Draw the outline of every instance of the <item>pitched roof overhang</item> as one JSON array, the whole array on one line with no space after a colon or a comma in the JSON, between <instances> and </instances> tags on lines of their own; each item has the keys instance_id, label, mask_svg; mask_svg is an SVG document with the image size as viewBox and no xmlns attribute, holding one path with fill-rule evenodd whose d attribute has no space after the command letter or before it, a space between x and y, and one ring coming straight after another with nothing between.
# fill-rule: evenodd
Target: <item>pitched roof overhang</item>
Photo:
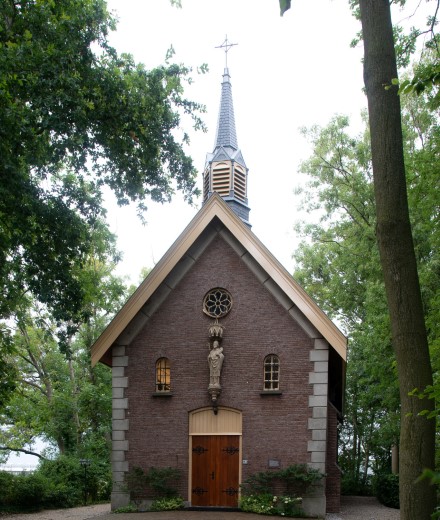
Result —
<instances>
[{"instance_id":1,"label":"pitched roof overhang","mask_svg":"<svg viewBox=\"0 0 440 520\"><path fill-rule=\"evenodd\" d=\"M254 234L230 208L217 193L213 193L208 200L125 304L93 345L91 354L93 367L98 361L109 362L108 352L133 319L145 305L162 283L166 279L196 241L217 217L246 254L250 255L262 273L267 273L268 288L275 285L278 293L286 303L285 308L294 315L296 308L335 350L344 361L346 361L347 339L337 327Z\"/></svg>"}]
</instances>

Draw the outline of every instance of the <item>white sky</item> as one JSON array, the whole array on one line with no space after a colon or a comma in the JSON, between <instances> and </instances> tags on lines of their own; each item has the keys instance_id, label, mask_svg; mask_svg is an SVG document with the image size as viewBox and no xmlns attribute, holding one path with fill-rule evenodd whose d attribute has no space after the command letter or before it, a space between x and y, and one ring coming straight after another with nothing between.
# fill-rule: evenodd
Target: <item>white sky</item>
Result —
<instances>
[{"instance_id":1,"label":"white sky","mask_svg":"<svg viewBox=\"0 0 440 520\"><path fill-rule=\"evenodd\" d=\"M227 33L230 42L239 43L228 52L228 62L231 78L238 142L249 170L249 192L250 220L254 232L289 271L293 271L292 255L297 241L292 227L298 218L298 201L292 190L301 182L297 173L299 162L309 156L310 150L298 131L300 127L316 124L325 125L335 113L349 114L356 122L366 102L362 89L362 48L351 49L349 45L359 29L359 23L351 16L347 0L295 0L291 9L281 19L277 0L183 0L183 9L173 8L168 0L108 0L109 9L118 14L119 22L117 31L110 39L119 52L128 52L149 69L163 62L167 49L173 44L176 54L173 61L195 67L207 62L210 72L202 76L194 75L195 82L185 91L188 98L207 105L207 114L203 115L209 132L191 132L191 144L188 150L199 172L203 170L206 153L213 152L225 58L224 51L214 48L222 44ZM197 208L189 208L178 195L170 205L148 204L147 226L140 225L134 208L112 208L109 214L110 227L119 236L118 245L125 255L117 273L130 276L137 283L142 266L153 267L195 214ZM185 131L192 126L187 122Z\"/></svg>"}]
</instances>

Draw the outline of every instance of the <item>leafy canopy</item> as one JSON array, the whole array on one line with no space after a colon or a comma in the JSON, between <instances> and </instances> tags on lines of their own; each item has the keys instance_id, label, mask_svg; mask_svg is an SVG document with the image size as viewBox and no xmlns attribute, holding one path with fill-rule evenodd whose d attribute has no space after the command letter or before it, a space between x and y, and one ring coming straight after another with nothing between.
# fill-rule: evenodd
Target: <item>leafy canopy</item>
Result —
<instances>
[{"instance_id":1,"label":"leafy canopy","mask_svg":"<svg viewBox=\"0 0 440 520\"><path fill-rule=\"evenodd\" d=\"M9 316L23 292L30 291L42 302L55 309L58 318L63 319L81 311L82 291L73 268L81 265L91 249L90 228L103 213L101 190L103 186L111 187L121 205L134 200L143 211L146 198L162 202L170 200L175 188L181 190L190 202L198 192L195 185L195 168L183 149L188 136L179 131L182 114L190 114L197 128L204 127L198 115L204 107L183 98L183 84L190 71L185 67L167 63L150 71L135 63L130 55L119 55L108 43L109 32L115 29L115 21L108 11L104 0L6 0L0 4L0 226L0 273L2 285L0 316Z\"/></svg>"}]
</instances>

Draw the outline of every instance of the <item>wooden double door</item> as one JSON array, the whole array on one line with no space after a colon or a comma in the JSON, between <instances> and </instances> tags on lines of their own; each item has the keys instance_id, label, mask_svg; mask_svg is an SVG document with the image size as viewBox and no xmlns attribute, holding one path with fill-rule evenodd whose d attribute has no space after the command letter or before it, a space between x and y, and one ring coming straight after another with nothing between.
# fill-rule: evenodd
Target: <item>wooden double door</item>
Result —
<instances>
[{"instance_id":1,"label":"wooden double door","mask_svg":"<svg viewBox=\"0 0 440 520\"><path fill-rule=\"evenodd\" d=\"M192 440L192 465L191 498L192 506L221 507L238 507L240 457L239 440L239 435L193 435Z\"/></svg>"}]
</instances>

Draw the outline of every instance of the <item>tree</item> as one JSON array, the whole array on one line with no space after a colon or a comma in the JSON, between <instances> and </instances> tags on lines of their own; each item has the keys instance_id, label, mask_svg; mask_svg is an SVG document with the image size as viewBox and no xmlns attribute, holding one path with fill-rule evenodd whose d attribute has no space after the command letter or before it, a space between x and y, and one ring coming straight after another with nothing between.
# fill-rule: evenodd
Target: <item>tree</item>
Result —
<instances>
[{"instance_id":1,"label":"tree","mask_svg":"<svg viewBox=\"0 0 440 520\"><path fill-rule=\"evenodd\" d=\"M0 317L7 317L13 312L23 293L30 292L41 302L50 306L58 319L67 320L82 312L82 286L75 274L89 253L90 235L88 228L102 213L101 187L108 186L113 190L120 204L136 201L142 212L147 197L162 202L169 200L175 188L181 190L190 202L196 193L194 166L184 150L188 135L177 132L183 114L189 114L198 128L203 126L197 114L204 107L183 98L183 84L190 70L182 66L167 64L147 72L142 65L136 65L129 55L118 56L107 40L108 32L115 29L115 22L108 12L104 0L6 0L0 3L0 254L0 273L2 284Z\"/></svg>"},{"instance_id":2,"label":"tree","mask_svg":"<svg viewBox=\"0 0 440 520\"><path fill-rule=\"evenodd\" d=\"M432 385L432 374L426 330L407 200L400 103L396 87L391 85L392 79L397 77L397 70L390 7L388 0L359 0L364 46L364 79L368 102L376 208L376 233L384 278L391 324L393 347L396 354L400 393L401 415L399 474L402 519L429 519L435 506L435 488L425 481L415 483L425 468L435 468L435 421L419 415L424 410L433 410L433 401L426 398L417 400L409 394L415 389L424 389Z\"/></svg>"},{"instance_id":3,"label":"tree","mask_svg":"<svg viewBox=\"0 0 440 520\"><path fill-rule=\"evenodd\" d=\"M89 277L94 278L96 285L88 295L94 302L92 316L73 334L65 333L65 342L61 349L57 332L57 324L45 308L36 302L24 302L21 312L17 314L14 341L14 355L10 357L19 374L15 391L10 395L7 404L0 412L2 428L0 432L0 449L4 451L30 451L36 438L42 438L60 454L88 457L92 455L103 461L108 461L111 426L111 371L102 365L91 369L90 354L91 346L114 312L113 306L119 307L126 294L120 280L111 275L107 266L102 265L97 268L89 263ZM99 298L93 293L100 294Z\"/></svg>"},{"instance_id":4,"label":"tree","mask_svg":"<svg viewBox=\"0 0 440 520\"><path fill-rule=\"evenodd\" d=\"M104 222L98 219L91 233L93 250L77 274L84 296L85 318L82 323L61 322L52 315L48 307L27 296L23 297L14 314L14 323L8 322L11 329L9 336L12 348L5 356L10 366L15 367L17 377L15 387L0 410L0 449L4 452L30 450L35 438L42 438L60 454L88 458L92 456L108 463L111 426L111 371L103 365L92 368L90 357L91 347L114 314L116 309L121 307L128 294L122 279L113 275L116 238L108 230Z\"/></svg>"},{"instance_id":5,"label":"tree","mask_svg":"<svg viewBox=\"0 0 440 520\"><path fill-rule=\"evenodd\" d=\"M323 128L316 127L302 132L312 142L313 155L301 165L301 170L310 180L302 191L305 209L321 216L318 223L297 225L297 232L309 238L298 246L294 255L297 266L293 276L318 302L325 311L339 322L350 339L348 358L344 420L341 431L339 463L343 471L343 490L352 493L364 493L368 491L368 476L372 469L377 473L390 471L390 459L391 445L398 444L399 404L396 373L394 369L395 359L391 345L384 287L375 237L375 207L368 131L357 137L350 135L348 117L336 116Z\"/></svg>"},{"instance_id":6,"label":"tree","mask_svg":"<svg viewBox=\"0 0 440 520\"><path fill-rule=\"evenodd\" d=\"M376 210L376 234L385 284L392 334L393 347L396 354L401 404L400 461L400 484L401 514L403 519L429 519L435 504L435 488L425 481L416 481L425 468L434 468L435 459L435 422L420 415L424 410L433 411L433 402L426 398L417 399L409 395L414 389L423 389L432 386L432 373L415 254L408 209L399 96L392 80L398 77L389 0L359 0L360 14L364 47L364 79L368 103ZM282 11L289 7L290 1L281 0Z\"/></svg>"}]
</instances>

